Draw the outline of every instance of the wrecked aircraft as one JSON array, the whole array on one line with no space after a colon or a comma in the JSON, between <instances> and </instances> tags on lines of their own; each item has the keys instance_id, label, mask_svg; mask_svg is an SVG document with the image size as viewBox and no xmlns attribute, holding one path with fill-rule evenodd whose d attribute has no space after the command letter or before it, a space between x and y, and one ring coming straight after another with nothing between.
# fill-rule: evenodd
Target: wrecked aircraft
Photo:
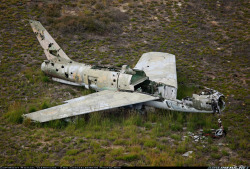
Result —
<instances>
[{"instance_id":1,"label":"wrecked aircraft","mask_svg":"<svg viewBox=\"0 0 250 169\"><path fill-rule=\"evenodd\" d=\"M218 92L218 91L206 88L205 90L199 94L193 94L193 96L185 98L181 100L176 99L177 93L177 80L175 56L169 53L155 52L144 53L134 68L131 68L127 65L123 65L121 69L88 65L76 62L70 59L64 52L41 24L39 21L30 20L31 27L36 35L38 40L43 48L47 59L41 64L41 70L55 81L66 84L78 86L83 86L88 89L93 89L99 92L65 101L65 104L23 115L25 118L29 118L34 121L43 122L75 116L93 112L131 105L137 108L140 108L144 105L158 108L184 112L215 113L220 113L225 108L224 95Z\"/></svg>"}]
</instances>

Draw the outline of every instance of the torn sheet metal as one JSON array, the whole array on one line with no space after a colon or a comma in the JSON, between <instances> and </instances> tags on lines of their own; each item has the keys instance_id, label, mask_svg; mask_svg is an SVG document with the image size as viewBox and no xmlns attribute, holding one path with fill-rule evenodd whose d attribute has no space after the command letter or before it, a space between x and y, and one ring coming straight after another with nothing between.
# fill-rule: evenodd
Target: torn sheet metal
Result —
<instances>
[{"instance_id":1,"label":"torn sheet metal","mask_svg":"<svg viewBox=\"0 0 250 169\"><path fill-rule=\"evenodd\" d=\"M198 95L193 93L193 97L187 97L181 100L176 99L172 100L166 99L162 102L158 101L150 101L143 104L145 105L155 107L163 109L168 109L168 110L185 112L204 113L218 113L220 114L225 108L224 96L220 93L218 91L207 88L202 92Z\"/></svg>"}]
</instances>

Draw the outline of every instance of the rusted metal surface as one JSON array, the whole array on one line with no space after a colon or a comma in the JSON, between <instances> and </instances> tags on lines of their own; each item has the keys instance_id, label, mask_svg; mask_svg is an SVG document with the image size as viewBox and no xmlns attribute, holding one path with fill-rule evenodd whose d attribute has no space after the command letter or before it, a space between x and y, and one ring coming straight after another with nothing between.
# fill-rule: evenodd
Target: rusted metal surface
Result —
<instances>
[{"instance_id":1,"label":"rusted metal surface","mask_svg":"<svg viewBox=\"0 0 250 169\"><path fill-rule=\"evenodd\" d=\"M176 100L177 90L177 80L175 56L171 54L159 52L154 52L144 53L134 68L133 70L127 65L123 65L121 70L113 68L98 66L92 66L72 61L68 57L40 23L37 21L30 21L32 28L45 52L47 59L41 64L41 70L55 81L71 85L80 86L84 86L88 89L91 88L100 92L69 100L65 104L28 114L24 115L25 117L30 118L35 121L44 122L52 120L64 118L102 110L131 105L137 108L141 108L143 104L149 106L170 110L186 112L219 113L225 108L225 103L223 100L223 95L217 91L211 89L207 89L198 95L194 94L190 98L188 97L181 100Z\"/></svg>"}]
</instances>

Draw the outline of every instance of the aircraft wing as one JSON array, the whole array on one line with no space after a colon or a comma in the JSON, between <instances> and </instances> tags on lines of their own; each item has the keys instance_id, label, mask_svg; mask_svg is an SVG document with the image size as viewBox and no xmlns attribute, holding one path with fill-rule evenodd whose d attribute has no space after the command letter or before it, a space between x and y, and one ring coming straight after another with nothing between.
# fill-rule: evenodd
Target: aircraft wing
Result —
<instances>
[{"instance_id":1,"label":"aircraft wing","mask_svg":"<svg viewBox=\"0 0 250 169\"><path fill-rule=\"evenodd\" d=\"M149 78L149 80L155 81L156 82L160 82L173 87L177 88L177 81L176 66L175 55L170 54L166 53L158 52L147 52L149 53L144 53L134 68L134 69L143 70Z\"/></svg>"},{"instance_id":2,"label":"aircraft wing","mask_svg":"<svg viewBox=\"0 0 250 169\"><path fill-rule=\"evenodd\" d=\"M149 95L139 93L135 93L116 91L111 91L105 90L103 91L91 94L77 98L66 101L65 100L66 104L64 104L53 107L24 115L24 117L29 118L34 121L43 122L75 116L93 112L97 111L110 109L129 105L134 104L141 103L158 99L158 97L154 97Z\"/></svg>"}]
</instances>

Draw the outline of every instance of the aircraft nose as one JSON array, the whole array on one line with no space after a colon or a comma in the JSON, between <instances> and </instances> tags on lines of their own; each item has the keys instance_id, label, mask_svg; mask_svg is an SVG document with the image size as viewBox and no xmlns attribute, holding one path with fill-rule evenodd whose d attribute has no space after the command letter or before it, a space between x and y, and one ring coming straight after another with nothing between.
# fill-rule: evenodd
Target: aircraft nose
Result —
<instances>
[{"instance_id":1,"label":"aircraft nose","mask_svg":"<svg viewBox=\"0 0 250 169\"><path fill-rule=\"evenodd\" d=\"M41 65L41 70L44 71L45 71L45 63L44 61Z\"/></svg>"}]
</instances>

